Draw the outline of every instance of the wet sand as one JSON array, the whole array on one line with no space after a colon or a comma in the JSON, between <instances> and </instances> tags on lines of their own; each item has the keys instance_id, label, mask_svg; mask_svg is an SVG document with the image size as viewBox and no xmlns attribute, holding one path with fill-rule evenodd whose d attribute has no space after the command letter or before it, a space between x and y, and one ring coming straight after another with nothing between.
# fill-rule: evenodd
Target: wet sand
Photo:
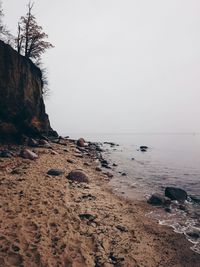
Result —
<instances>
[{"instance_id":1,"label":"wet sand","mask_svg":"<svg viewBox=\"0 0 200 267\"><path fill-rule=\"evenodd\" d=\"M32 149L39 155L38 159L33 161L16 156L11 158L0 158L0 266L19 266L44 267L71 266L75 267L90 266L100 267L123 266L127 267L142 266L152 267L159 266L185 266L189 267L200 266L200 255L189 249L191 245L184 236L173 232L171 228L161 226L155 221L144 215L153 208L145 203L137 201L129 201L119 197L112 192L107 175L96 170L97 162L89 155L85 155L81 158L77 157L76 145L69 141L65 141L66 145L52 144L53 150L57 152L52 154L52 149L46 148L36 148ZM75 169L82 169L89 179L89 183L76 183L69 181L66 177L68 173ZM47 171L52 168L59 168L65 172L60 176L53 176L47 175ZM15 147L16 153L20 150L19 146ZM68 163L69 158L74 163Z\"/></svg>"}]
</instances>

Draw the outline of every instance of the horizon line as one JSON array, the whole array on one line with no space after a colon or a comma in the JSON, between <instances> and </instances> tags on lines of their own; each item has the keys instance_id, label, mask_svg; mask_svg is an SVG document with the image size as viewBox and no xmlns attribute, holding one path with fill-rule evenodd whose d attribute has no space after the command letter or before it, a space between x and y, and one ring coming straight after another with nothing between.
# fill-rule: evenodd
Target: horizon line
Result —
<instances>
[{"instance_id":1,"label":"horizon line","mask_svg":"<svg viewBox=\"0 0 200 267\"><path fill-rule=\"evenodd\" d=\"M68 132L67 134L87 134L92 135L90 134L94 135L92 134L98 135L96 134L101 135L101 134L104 135L114 135L118 134L120 135L125 134L129 135L133 134L137 135L135 134L148 134L157 135L155 134L160 135L199 135L200 133L200 132ZM66 133L64 134L66 135Z\"/></svg>"}]
</instances>

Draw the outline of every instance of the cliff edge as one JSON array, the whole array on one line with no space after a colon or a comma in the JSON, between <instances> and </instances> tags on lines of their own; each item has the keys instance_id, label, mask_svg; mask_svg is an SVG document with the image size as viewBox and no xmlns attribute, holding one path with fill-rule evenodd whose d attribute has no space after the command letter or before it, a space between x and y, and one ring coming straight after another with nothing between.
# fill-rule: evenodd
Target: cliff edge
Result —
<instances>
[{"instance_id":1,"label":"cliff edge","mask_svg":"<svg viewBox=\"0 0 200 267\"><path fill-rule=\"evenodd\" d=\"M43 134L46 135L51 135L56 133L51 128L48 116L45 111L45 105L43 99L42 90L43 86L41 70L30 60L20 55L8 45L1 41L0 42L0 137L9 137L25 135L30 136L35 136Z\"/></svg>"}]
</instances>

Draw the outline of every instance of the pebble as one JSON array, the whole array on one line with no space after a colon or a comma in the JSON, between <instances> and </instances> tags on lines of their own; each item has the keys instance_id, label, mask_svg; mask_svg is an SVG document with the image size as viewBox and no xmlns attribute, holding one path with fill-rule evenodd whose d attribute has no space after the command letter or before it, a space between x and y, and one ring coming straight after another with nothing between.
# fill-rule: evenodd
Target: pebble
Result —
<instances>
[{"instance_id":1,"label":"pebble","mask_svg":"<svg viewBox=\"0 0 200 267\"><path fill-rule=\"evenodd\" d=\"M72 164L75 163L73 160L69 159L67 159L67 162Z\"/></svg>"},{"instance_id":2,"label":"pebble","mask_svg":"<svg viewBox=\"0 0 200 267\"><path fill-rule=\"evenodd\" d=\"M113 163L113 166L115 167L119 166L117 164Z\"/></svg>"},{"instance_id":3,"label":"pebble","mask_svg":"<svg viewBox=\"0 0 200 267\"><path fill-rule=\"evenodd\" d=\"M95 170L99 172L103 171L102 170L100 167L96 167Z\"/></svg>"},{"instance_id":4,"label":"pebble","mask_svg":"<svg viewBox=\"0 0 200 267\"><path fill-rule=\"evenodd\" d=\"M83 158L83 155L78 153L77 153L75 154L74 155L74 156L79 158Z\"/></svg>"},{"instance_id":5,"label":"pebble","mask_svg":"<svg viewBox=\"0 0 200 267\"><path fill-rule=\"evenodd\" d=\"M92 165L87 162L84 162L84 165L86 166L90 166Z\"/></svg>"},{"instance_id":6,"label":"pebble","mask_svg":"<svg viewBox=\"0 0 200 267\"><path fill-rule=\"evenodd\" d=\"M127 231L126 227L119 225L117 225L116 228L122 232L128 232L128 229Z\"/></svg>"},{"instance_id":7,"label":"pebble","mask_svg":"<svg viewBox=\"0 0 200 267\"><path fill-rule=\"evenodd\" d=\"M64 171L59 169L51 169L46 173L49 175L54 176L58 176L64 174Z\"/></svg>"},{"instance_id":8,"label":"pebble","mask_svg":"<svg viewBox=\"0 0 200 267\"><path fill-rule=\"evenodd\" d=\"M107 172L104 174L108 176L106 177L112 178L113 176L113 174L109 172Z\"/></svg>"},{"instance_id":9,"label":"pebble","mask_svg":"<svg viewBox=\"0 0 200 267\"><path fill-rule=\"evenodd\" d=\"M54 155L59 155L59 153L53 150L51 150L51 154Z\"/></svg>"},{"instance_id":10,"label":"pebble","mask_svg":"<svg viewBox=\"0 0 200 267\"><path fill-rule=\"evenodd\" d=\"M83 213L85 214L79 214L80 219L83 220L85 219L89 221L94 221L96 217L96 216L93 215L88 213Z\"/></svg>"}]
</instances>

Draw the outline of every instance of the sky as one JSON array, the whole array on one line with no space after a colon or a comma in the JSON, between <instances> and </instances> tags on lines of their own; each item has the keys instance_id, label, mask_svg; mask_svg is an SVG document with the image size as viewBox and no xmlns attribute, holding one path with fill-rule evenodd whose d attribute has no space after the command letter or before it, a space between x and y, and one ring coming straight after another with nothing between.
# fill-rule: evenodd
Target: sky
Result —
<instances>
[{"instance_id":1,"label":"sky","mask_svg":"<svg viewBox=\"0 0 200 267\"><path fill-rule=\"evenodd\" d=\"M200 0L139 0L59 0L55 1L41 0L35 0L34 13L39 23L49 35L49 40L55 47L47 52L43 57L44 64L47 68L51 93L46 102L46 107L53 128L61 134L76 133L134 133L141 132L145 133L154 132L200 132L200 14ZM12 34L16 32L17 24L19 17L25 14L27 9L27 0L4 0L3 4L5 15L5 21Z\"/></svg>"}]
</instances>

